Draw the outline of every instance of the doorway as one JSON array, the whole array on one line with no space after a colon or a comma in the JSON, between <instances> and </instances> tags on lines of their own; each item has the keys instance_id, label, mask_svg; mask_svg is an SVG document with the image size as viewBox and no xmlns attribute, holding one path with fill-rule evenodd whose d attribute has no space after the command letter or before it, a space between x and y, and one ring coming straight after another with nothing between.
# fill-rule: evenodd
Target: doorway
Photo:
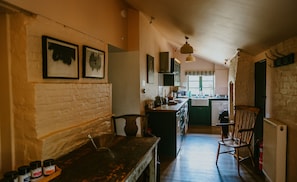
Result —
<instances>
[{"instance_id":1,"label":"doorway","mask_svg":"<svg viewBox=\"0 0 297 182\"><path fill-rule=\"evenodd\" d=\"M254 148L254 153L255 161L257 162L259 161L259 141L261 141L263 137L263 118L265 117L266 99L266 59L260 61L255 63L255 106L259 108L260 108L260 112L257 118L257 120L255 128L254 143L255 141L254 146L258 146Z\"/></svg>"}]
</instances>

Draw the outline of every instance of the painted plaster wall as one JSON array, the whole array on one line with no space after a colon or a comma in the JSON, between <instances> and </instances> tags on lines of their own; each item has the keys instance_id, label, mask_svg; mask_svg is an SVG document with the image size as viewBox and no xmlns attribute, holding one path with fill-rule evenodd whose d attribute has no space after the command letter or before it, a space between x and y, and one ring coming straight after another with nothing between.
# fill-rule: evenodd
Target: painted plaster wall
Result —
<instances>
[{"instance_id":1,"label":"painted plaster wall","mask_svg":"<svg viewBox=\"0 0 297 182\"><path fill-rule=\"evenodd\" d=\"M225 67L220 65L215 65L215 92L213 92L217 95L228 95L228 68Z\"/></svg>"},{"instance_id":2,"label":"painted plaster wall","mask_svg":"<svg viewBox=\"0 0 297 182\"><path fill-rule=\"evenodd\" d=\"M185 61L187 56L189 55L185 54L181 54L179 51L180 48L173 48L173 57L178 58L178 59L181 63L181 86L182 86L181 90L185 90L187 86L187 78L185 74L186 71L214 71L215 77L215 90L214 94L224 95L228 95L228 72L229 68L227 66L223 65L216 64L199 57L195 57L197 61L191 62L187 62ZM199 55L199 50L197 54Z\"/></svg>"},{"instance_id":3,"label":"painted plaster wall","mask_svg":"<svg viewBox=\"0 0 297 182\"><path fill-rule=\"evenodd\" d=\"M124 1L120 0L89 0L85 1L77 0L62 0L64 1L56 0L47 1L31 0L3 0L9 3L21 8L27 11L32 12L41 16L49 19L55 22L62 24L89 35L94 38L107 42L115 46L123 49L127 49L127 18L122 16L125 14L127 15L127 6Z\"/></svg>"},{"instance_id":4,"label":"painted plaster wall","mask_svg":"<svg viewBox=\"0 0 297 182\"><path fill-rule=\"evenodd\" d=\"M181 82L182 86L186 87L187 83L187 79L185 73L187 71L214 71L215 69L215 64L212 63L204 60L200 58L196 58L196 61L194 62L185 62L185 55L180 54L176 54L180 56L181 66Z\"/></svg>"},{"instance_id":5,"label":"painted plaster wall","mask_svg":"<svg viewBox=\"0 0 297 182\"><path fill-rule=\"evenodd\" d=\"M109 80L112 84L113 88L112 98L112 110L113 114L117 116L125 114L135 114L133 113L140 114L140 94L139 90L140 86L139 77L139 51L131 51L127 52L109 53Z\"/></svg>"},{"instance_id":6,"label":"painted plaster wall","mask_svg":"<svg viewBox=\"0 0 297 182\"><path fill-rule=\"evenodd\" d=\"M159 90L163 88L158 85L159 60L159 52L172 52L172 48L160 33L155 29L154 22L150 24L150 17L148 17L141 12L139 15L139 33L140 33L139 37L140 47L139 51L140 73L140 78L139 83L140 87L139 94L140 94L141 106L140 104L141 113L144 113L145 106L146 100L154 100L155 96L159 95ZM147 74L146 55L148 54L154 57L154 83L147 83ZM141 92L142 88L146 90L146 94ZM168 93L170 90L168 87L167 89Z\"/></svg>"},{"instance_id":7,"label":"painted plaster wall","mask_svg":"<svg viewBox=\"0 0 297 182\"><path fill-rule=\"evenodd\" d=\"M110 81L113 86L113 114L138 113L144 114L146 101L155 99L158 94L159 85L158 84L159 56L159 51L169 51L171 50L166 41L154 27L154 25L149 23L150 19L142 13L134 10L128 10L128 24L129 28L128 33L129 37L128 38L129 41L128 52L120 52L110 53L109 65L110 73L109 71ZM146 57L148 54L154 57L154 83L147 83L147 72ZM146 93L143 93L143 89L145 89Z\"/></svg>"}]
</instances>

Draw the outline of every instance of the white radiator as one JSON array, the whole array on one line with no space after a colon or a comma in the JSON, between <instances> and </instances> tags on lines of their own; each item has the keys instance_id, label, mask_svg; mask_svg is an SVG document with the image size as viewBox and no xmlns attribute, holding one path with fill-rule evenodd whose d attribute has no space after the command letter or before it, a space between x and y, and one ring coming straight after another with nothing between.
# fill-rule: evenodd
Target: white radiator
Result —
<instances>
[{"instance_id":1,"label":"white radiator","mask_svg":"<svg viewBox=\"0 0 297 182\"><path fill-rule=\"evenodd\" d=\"M276 120L269 118L264 118L263 129L263 168L262 170L267 179L272 182L285 182L286 180L286 159L287 137L287 126Z\"/></svg>"}]
</instances>

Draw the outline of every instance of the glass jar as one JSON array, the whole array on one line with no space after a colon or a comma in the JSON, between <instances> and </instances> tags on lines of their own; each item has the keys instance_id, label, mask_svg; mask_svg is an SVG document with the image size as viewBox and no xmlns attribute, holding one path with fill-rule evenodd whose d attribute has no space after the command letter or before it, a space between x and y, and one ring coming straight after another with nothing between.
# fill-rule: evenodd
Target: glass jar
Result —
<instances>
[{"instance_id":1,"label":"glass jar","mask_svg":"<svg viewBox=\"0 0 297 182\"><path fill-rule=\"evenodd\" d=\"M18 175L19 182L30 182L31 178L30 171L30 166L24 165L26 166L22 166L18 168L18 172L19 176Z\"/></svg>"},{"instance_id":2,"label":"glass jar","mask_svg":"<svg viewBox=\"0 0 297 182\"><path fill-rule=\"evenodd\" d=\"M43 172L44 176L48 176L56 172L56 168L55 161L54 159L48 159L44 161L43 162Z\"/></svg>"},{"instance_id":3,"label":"glass jar","mask_svg":"<svg viewBox=\"0 0 297 182\"><path fill-rule=\"evenodd\" d=\"M10 182L18 182L18 172L16 171L9 171L4 174L4 179Z\"/></svg>"},{"instance_id":4,"label":"glass jar","mask_svg":"<svg viewBox=\"0 0 297 182\"><path fill-rule=\"evenodd\" d=\"M43 173L42 172L41 161L34 161L30 163L31 173L31 179L36 179L42 176Z\"/></svg>"}]
</instances>

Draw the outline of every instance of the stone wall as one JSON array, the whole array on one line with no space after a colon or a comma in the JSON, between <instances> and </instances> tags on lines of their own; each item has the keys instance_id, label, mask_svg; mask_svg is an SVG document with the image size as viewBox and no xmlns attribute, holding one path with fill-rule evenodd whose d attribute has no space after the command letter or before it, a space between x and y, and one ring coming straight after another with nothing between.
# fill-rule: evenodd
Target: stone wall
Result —
<instances>
[{"instance_id":1,"label":"stone wall","mask_svg":"<svg viewBox=\"0 0 297 182\"><path fill-rule=\"evenodd\" d=\"M296 154L297 148L296 146L297 130L297 68L296 58L297 54L297 37L293 37L276 45L265 51L255 56L255 61L266 59L267 63L267 85L266 116L280 121L284 123L288 126L287 149L287 181L294 181L297 177L296 169L297 167L297 158ZM295 62L289 65L278 67L273 67L273 63L270 59L265 56L265 53L270 55L270 50L274 51L275 50L285 55L292 53L296 54L295 55Z\"/></svg>"},{"instance_id":2,"label":"stone wall","mask_svg":"<svg viewBox=\"0 0 297 182\"><path fill-rule=\"evenodd\" d=\"M87 141L87 136L89 132L94 136L98 135L100 131L110 131L111 103L110 104L111 99L110 95L111 91L109 84L37 84L35 87L35 101L36 115L35 113L37 137L43 142L42 149L42 154L41 158L57 157L62 153L66 153L76 148Z\"/></svg>"},{"instance_id":3,"label":"stone wall","mask_svg":"<svg viewBox=\"0 0 297 182\"><path fill-rule=\"evenodd\" d=\"M229 83L232 82L233 84L233 92L232 96L228 95L233 98L229 98L229 107L230 119L233 119L234 107L236 105L254 105L254 66L253 57L247 53L246 53L242 51L238 51L236 55L230 60L229 71ZM228 89L230 94L230 84Z\"/></svg>"},{"instance_id":4,"label":"stone wall","mask_svg":"<svg viewBox=\"0 0 297 182\"><path fill-rule=\"evenodd\" d=\"M20 13L10 15L10 25L11 39L11 70L13 110L15 141L15 154L16 166L27 164L31 161L36 160L43 160L49 158L56 158L65 154L82 145L88 141L87 134L90 133L95 136L101 132L111 131L111 86L107 81L107 54L105 64L105 75L104 79L100 79L82 78L82 45L87 45L101 50L106 51L107 47L106 43L89 35L40 16L36 15L30 16ZM79 79L42 79L42 48L41 39L42 35L46 35L79 45Z\"/></svg>"},{"instance_id":5,"label":"stone wall","mask_svg":"<svg viewBox=\"0 0 297 182\"><path fill-rule=\"evenodd\" d=\"M234 84L234 105L254 105L254 66L253 57L247 53L240 51L238 54L238 59L236 71L236 78Z\"/></svg>"}]
</instances>

